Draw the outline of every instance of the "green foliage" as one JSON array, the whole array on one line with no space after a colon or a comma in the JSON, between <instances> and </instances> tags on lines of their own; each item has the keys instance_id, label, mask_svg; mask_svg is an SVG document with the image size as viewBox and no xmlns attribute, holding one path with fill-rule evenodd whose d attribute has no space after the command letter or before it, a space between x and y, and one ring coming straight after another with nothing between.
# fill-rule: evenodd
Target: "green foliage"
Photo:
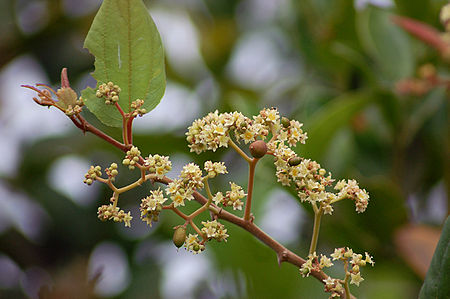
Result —
<instances>
[{"instance_id":1,"label":"green foliage","mask_svg":"<svg viewBox=\"0 0 450 299\"><path fill-rule=\"evenodd\" d=\"M164 55L161 41L158 31L145 6L141 0L104 0L95 18L87 36L84 44L95 57L95 71L92 76L98 81L98 85L102 83L112 82L120 86L122 90L120 94L119 104L126 113L130 111L131 102L137 99L145 100L143 107L148 111L156 107L164 93L165 87ZM82 92L82 96L86 101L86 105L105 125L118 127L122 125L122 118L116 108L105 104L95 96L95 89L87 88Z\"/></svg>"},{"instance_id":2,"label":"green foliage","mask_svg":"<svg viewBox=\"0 0 450 299\"><path fill-rule=\"evenodd\" d=\"M372 7L368 7L358 15L357 24L358 35L362 45L366 51L375 62L380 72L380 77L385 81L396 82L394 81L413 75L415 61L407 34L395 25L392 21L392 14L379 8Z\"/></svg>"},{"instance_id":3,"label":"green foliage","mask_svg":"<svg viewBox=\"0 0 450 299\"><path fill-rule=\"evenodd\" d=\"M450 283L449 285L450 277L450 217L447 217L441 235L439 242L436 249L424 282L419 295L419 299L425 299L429 298L442 299L448 298L450 291Z\"/></svg>"},{"instance_id":4,"label":"green foliage","mask_svg":"<svg viewBox=\"0 0 450 299\"><path fill-rule=\"evenodd\" d=\"M329 143L336 132L343 127L348 125L353 117L367 105L371 102L373 96L368 92L360 92L356 93L350 93L342 95L334 99L324 106L312 117L312 121L307 125L308 139L305 145L299 149L308 156L314 159L320 158L324 153L327 148Z\"/></svg>"}]
</instances>

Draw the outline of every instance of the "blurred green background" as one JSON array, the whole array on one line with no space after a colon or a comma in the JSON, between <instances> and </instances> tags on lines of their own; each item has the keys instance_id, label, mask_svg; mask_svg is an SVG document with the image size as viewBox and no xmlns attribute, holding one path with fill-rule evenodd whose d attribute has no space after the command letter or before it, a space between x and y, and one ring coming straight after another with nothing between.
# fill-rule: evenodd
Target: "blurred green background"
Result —
<instances>
[{"instance_id":1,"label":"blurred green background","mask_svg":"<svg viewBox=\"0 0 450 299\"><path fill-rule=\"evenodd\" d=\"M145 117L136 121L135 142L144 155L158 153L171 156L174 165L173 178L189 160L201 163L209 159L226 161L230 174L214 181L213 191L224 190L231 179L245 186L247 166L234 152L223 150L198 156L189 152L184 136L187 126L210 111L240 111L250 117L265 107L278 107L282 115L304 122L309 138L306 145L299 145L295 150L306 157L315 159L338 179L355 177L370 194L371 200L366 213L357 214L351 201L337 204L334 215L323 219L318 251L329 254L337 247L347 246L358 252L368 251L375 259L375 267L361 270L366 281L351 290L359 298L417 298L441 225L448 214L450 137L448 93L439 87L422 96L400 96L395 91L395 82L415 75L419 66L430 61L443 76L448 76L448 66L439 58L438 53L395 26L390 17L395 14L415 18L442 30L438 20L439 10L447 1L431 0L334 0L158 0L145 2L161 34L166 53L167 89L160 105ZM179 224L180 220L167 212L151 230L139 220L138 204L152 186L146 185L121 197L121 208L133 211L132 229L113 223L101 223L96 217L97 207L108 202L110 193L103 185L83 186L83 175L92 163L105 166L122 160L122 153L91 135L83 136L62 113L38 106L32 100L33 93L18 86L24 84L46 83L58 87L60 70L67 66L72 86L78 91L96 84L89 75L93 70L93 57L81 46L101 0L2 0L0 4L0 198L0 298L38 298L39 292L45 298L327 298L322 285L313 278L302 279L293 265L277 265L275 254L250 235L228 224L230 238L226 244L210 244L204 253L194 256L182 250L178 251L171 243L172 227ZM292 191L276 183L272 158L267 157L258 165L254 209L256 223L293 251L303 256L307 255L312 228L311 210L299 204ZM126 184L137 175L122 168L118 184ZM102 272L97 282L88 286L85 282ZM120 131L104 128L119 139ZM339 275L338 269L328 273ZM87 118L98 124L89 114Z\"/></svg>"}]
</instances>

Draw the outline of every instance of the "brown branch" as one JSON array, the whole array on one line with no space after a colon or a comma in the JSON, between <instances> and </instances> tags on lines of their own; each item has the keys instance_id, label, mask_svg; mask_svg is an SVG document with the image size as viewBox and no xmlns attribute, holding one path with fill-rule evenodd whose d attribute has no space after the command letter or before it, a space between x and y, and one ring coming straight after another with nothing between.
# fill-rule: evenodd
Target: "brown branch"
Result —
<instances>
[{"instance_id":1,"label":"brown branch","mask_svg":"<svg viewBox=\"0 0 450 299\"><path fill-rule=\"evenodd\" d=\"M111 144L124 152L128 151L130 147L131 146L127 146L124 144L119 142L110 136L93 126L88 122L81 116L80 115L77 119L73 116L68 117L70 118L75 125L77 127L85 133L85 132L89 132L95 135Z\"/></svg>"},{"instance_id":2,"label":"brown branch","mask_svg":"<svg viewBox=\"0 0 450 299\"><path fill-rule=\"evenodd\" d=\"M298 267L299 269L306 261L302 258L294 253L278 242L271 237L252 222L239 217L222 209L219 209L215 204L210 204L209 209L219 218L234 224L242 228L250 233L270 248L275 251L277 258L279 264L286 262ZM84 132L88 131L107 141L124 152L125 152L130 148L122 144L91 125L83 119L84 123L80 124L75 118L70 117L74 124ZM329 276L322 271L315 271L311 271L311 275L321 282L323 285L328 277ZM193 195L196 201L203 205L207 203L208 199L195 190ZM153 181L162 183L168 185L172 180L165 176L163 179L154 178ZM143 158L140 156L140 163L143 163ZM345 298L345 291L340 297ZM351 299L355 299L357 298L350 294ZM185 217L181 216L183 219L187 216L183 214Z\"/></svg>"},{"instance_id":3,"label":"brown branch","mask_svg":"<svg viewBox=\"0 0 450 299\"><path fill-rule=\"evenodd\" d=\"M211 204L211 210L215 211L218 218L219 218L234 224L246 230L270 248L275 251L277 258L279 264L286 262L291 264L300 268L306 261L302 258L291 251L271 237L252 222L247 221L224 210L219 208L213 204ZM328 278L328 275L323 272L312 271L310 274L324 284L324 280ZM203 205L209 200L198 192L194 192L194 197L196 201ZM155 179L155 181L162 183L166 185L173 181L169 178L165 177L162 179Z\"/></svg>"},{"instance_id":4,"label":"brown branch","mask_svg":"<svg viewBox=\"0 0 450 299\"><path fill-rule=\"evenodd\" d=\"M251 217L251 206L253 195L254 180L255 172L255 168L257 163L259 159L255 158L253 158L249 163L249 174L247 192L247 198L245 206L244 216L244 220L247 221L253 222L252 218Z\"/></svg>"}]
</instances>

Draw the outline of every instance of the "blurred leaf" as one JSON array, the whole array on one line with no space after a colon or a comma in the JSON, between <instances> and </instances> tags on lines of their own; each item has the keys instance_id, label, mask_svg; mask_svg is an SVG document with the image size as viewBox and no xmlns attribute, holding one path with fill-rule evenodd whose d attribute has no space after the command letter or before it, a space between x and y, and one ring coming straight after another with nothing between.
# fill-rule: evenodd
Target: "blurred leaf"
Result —
<instances>
[{"instance_id":1,"label":"blurred leaf","mask_svg":"<svg viewBox=\"0 0 450 299\"><path fill-rule=\"evenodd\" d=\"M415 19L420 18L425 18L430 15L430 2L432 1L426 0L413 1L409 0L395 0L395 4L398 10L402 14L406 14L415 18ZM433 20L434 18L436 16L433 16Z\"/></svg>"},{"instance_id":2,"label":"blurred leaf","mask_svg":"<svg viewBox=\"0 0 450 299\"><path fill-rule=\"evenodd\" d=\"M366 51L376 63L382 73L382 77L386 77L389 80L396 80L410 76L414 70L414 58L412 49L406 33L401 30L392 22L391 18L392 14L379 8L369 6L358 15L357 22L358 35L361 42Z\"/></svg>"},{"instance_id":3,"label":"blurred leaf","mask_svg":"<svg viewBox=\"0 0 450 299\"><path fill-rule=\"evenodd\" d=\"M356 93L351 93L340 96L330 102L317 112L311 117L312 121L307 125L308 139L305 145L300 147L300 151L306 156L317 160L319 158L324 154L332 138L338 129L348 124L355 114L372 101L373 96L367 92L358 92Z\"/></svg>"},{"instance_id":4,"label":"blurred leaf","mask_svg":"<svg viewBox=\"0 0 450 299\"><path fill-rule=\"evenodd\" d=\"M404 141L405 145L409 144L417 133L423 126L425 122L435 115L440 109L445 109L446 97L444 88L436 88L430 92L416 108L411 114L409 118L409 124L406 128L407 130L405 133Z\"/></svg>"},{"instance_id":5,"label":"blurred leaf","mask_svg":"<svg viewBox=\"0 0 450 299\"><path fill-rule=\"evenodd\" d=\"M448 283L450 280L450 217L447 217L442 231L441 236L434 254L422 288L419 295L419 299L432 298L448 298L450 291L450 284Z\"/></svg>"},{"instance_id":6,"label":"blurred leaf","mask_svg":"<svg viewBox=\"0 0 450 299\"><path fill-rule=\"evenodd\" d=\"M164 93L165 87L164 55L161 41L158 31L145 6L141 0L105 0L99 10L87 35L84 46L96 57L94 77L100 83L106 83L111 81L120 86L122 90L120 96L119 104L125 112L129 112L131 102L137 99L143 99L145 102L143 107L149 111L156 107ZM121 116L115 107L106 105L95 96L95 90L88 88L81 93L88 107L104 124L117 127L123 125Z\"/></svg>"},{"instance_id":7,"label":"blurred leaf","mask_svg":"<svg viewBox=\"0 0 450 299\"><path fill-rule=\"evenodd\" d=\"M367 79L370 83L376 83L375 77L373 72L367 62L367 59L359 52L347 45L340 42L336 42L331 45L331 49L334 54L345 60L354 66L360 69L362 73Z\"/></svg>"}]
</instances>

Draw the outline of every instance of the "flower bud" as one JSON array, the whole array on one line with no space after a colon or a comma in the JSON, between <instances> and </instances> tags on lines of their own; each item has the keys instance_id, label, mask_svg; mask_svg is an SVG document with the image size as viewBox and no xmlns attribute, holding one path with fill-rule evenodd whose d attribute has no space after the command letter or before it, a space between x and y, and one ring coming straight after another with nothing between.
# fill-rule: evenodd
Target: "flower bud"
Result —
<instances>
[{"instance_id":1,"label":"flower bud","mask_svg":"<svg viewBox=\"0 0 450 299\"><path fill-rule=\"evenodd\" d=\"M281 123L284 128L288 128L290 126L290 122L288 118L284 117L282 117L281 122Z\"/></svg>"},{"instance_id":2,"label":"flower bud","mask_svg":"<svg viewBox=\"0 0 450 299\"><path fill-rule=\"evenodd\" d=\"M260 158L264 156L266 154L267 150L267 145L264 141L260 140L257 140L251 144L249 148L251 155L255 158Z\"/></svg>"},{"instance_id":3,"label":"flower bud","mask_svg":"<svg viewBox=\"0 0 450 299\"><path fill-rule=\"evenodd\" d=\"M173 237L173 242L176 247L179 248L183 245L186 239L186 228L182 226L179 226L175 231Z\"/></svg>"},{"instance_id":4,"label":"flower bud","mask_svg":"<svg viewBox=\"0 0 450 299\"><path fill-rule=\"evenodd\" d=\"M301 162L301 158L297 156L293 157L288 160L288 164L291 166L296 166L300 164Z\"/></svg>"}]
</instances>

